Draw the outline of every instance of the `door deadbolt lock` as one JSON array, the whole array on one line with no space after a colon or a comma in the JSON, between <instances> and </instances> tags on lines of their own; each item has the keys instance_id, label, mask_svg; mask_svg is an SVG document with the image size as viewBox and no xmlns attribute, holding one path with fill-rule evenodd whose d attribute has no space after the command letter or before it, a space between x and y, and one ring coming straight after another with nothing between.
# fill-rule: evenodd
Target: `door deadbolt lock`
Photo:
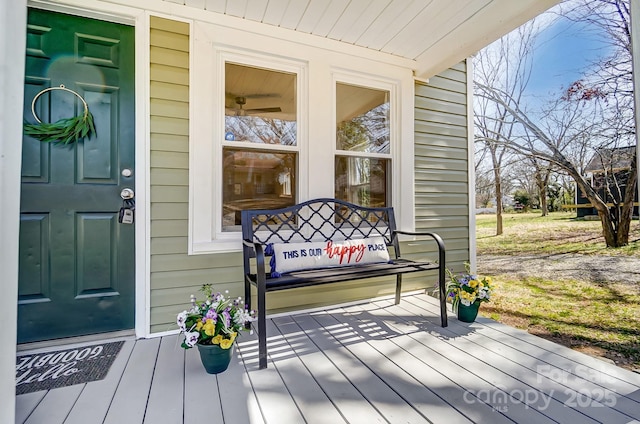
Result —
<instances>
[{"instance_id":1,"label":"door deadbolt lock","mask_svg":"<svg viewBox=\"0 0 640 424\"><path fill-rule=\"evenodd\" d=\"M120 195L123 200L133 199L133 198L135 194L133 190L129 188L125 188L121 191Z\"/></svg>"}]
</instances>

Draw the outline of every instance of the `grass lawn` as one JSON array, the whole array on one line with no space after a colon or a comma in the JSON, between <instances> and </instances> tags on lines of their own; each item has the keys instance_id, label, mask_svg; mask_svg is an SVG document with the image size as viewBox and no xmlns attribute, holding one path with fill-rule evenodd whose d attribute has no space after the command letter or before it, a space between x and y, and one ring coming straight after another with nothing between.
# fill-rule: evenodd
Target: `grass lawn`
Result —
<instances>
[{"instance_id":1,"label":"grass lawn","mask_svg":"<svg viewBox=\"0 0 640 424\"><path fill-rule=\"evenodd\" d=\"M502 236L496 236L496 215L476 215L476 223L477 249L479 254L504 254L508 255L527 254L572 253L634 256L640 258L640 231L637 220L633 222L629 238L630 244L625 247L614 249L607 248L602 235L602 227L600 221L591 221L579 220L575 218L575 212L560 212L552 213L546 217L542 217L540 213L516 213L503 215L503 232Z\"/></svg>"},{"instance_id":2,"label":"grass lawn","mask_svg":"<svg viewBox=\"0 0 640 424\"><path fill-rule=\"evenodd\" d=\"M537 277L534 271L530 277L521 278L503 274L493 275L495 289L491 302L483 304L480 311L485 316L587 353L611 359L620 366L640 372L640 284L620 281L605 283L564 278L560 275L551 279ZM555 213L548 217L541 217L539 213L519 213L504 216L504 235L495 237L495 215L477 215L477 254L518 255L574 253L588 255L622 255L640 258L640 232L636 221L632 225L634 229L630 236L630 246L618 249L607 249L602 238L600 222L575 220L572 213Z\"/></svg>"}]
</instances>

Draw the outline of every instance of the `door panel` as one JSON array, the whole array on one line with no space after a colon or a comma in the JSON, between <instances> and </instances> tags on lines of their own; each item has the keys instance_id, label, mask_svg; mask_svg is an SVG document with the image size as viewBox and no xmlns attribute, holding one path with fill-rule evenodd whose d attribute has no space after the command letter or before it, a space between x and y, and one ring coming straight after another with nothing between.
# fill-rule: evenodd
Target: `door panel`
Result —
<instances>
[{"instance_id":1,"label":"door panel","mask_svg":"<svg viewBox=\"0 0 640 424\"><path fill-rule=\"evenodd\" d=\"M133 328L135 298L134 225L119 224L117 218L122 202L119 193L125 187L135 188L134 151L134 29L128 26L34 9L30 9L28 16L24 116L28 122L36 122L31 112L32 100L44 89L63 85L84 97L94 118L97 135L72 145L55 145L24 136L21 201L18 342L26 342L82 335ZM43 122L50 122L83 114L83 103L71 93L53 89L39 96L35 104L36 113ZM123 177L120 171L126 168L134 171L131 177Z\"/></svg>"},{"instance_id":2,"label":"door panel","mask_svg":"<svg viewBox=\"0 0 640 424\"><path fill-rule=\"evenodd\" d=\"M49 251L50 247L49 238L49 214L22 214L20 226L20 266L19 280L21 283L19 286L19 297L23 303L29 303L49 301L50 287L50 282Z\"/></svg>"}]
</instances>

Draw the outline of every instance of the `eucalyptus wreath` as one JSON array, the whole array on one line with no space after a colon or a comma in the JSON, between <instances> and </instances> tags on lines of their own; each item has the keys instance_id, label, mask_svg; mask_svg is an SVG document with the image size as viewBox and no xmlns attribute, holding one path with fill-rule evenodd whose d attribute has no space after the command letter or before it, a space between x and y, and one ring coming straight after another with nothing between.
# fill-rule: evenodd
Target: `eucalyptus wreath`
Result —
<instances>
[{"instance_id":1,"label":"eucalyptus wreath","mask_svg":"<svg viewBox=\"0 0 640 424\"><path fill-rule=\"evenodd\" d=\"M33 124L26 122L24 124L24 133L43 142L48 142L64 144L75 143L82 138L89 138L96 133L93 116L89 110L87 103L79 94L72 90L68 89L62 85L59 87L52 87L42 91L35 96L32 103L32 112L37 122ZM58 89L68 91L79 97L84 106L84 114L68 118L64 118L52 123L42 122L37 116L35 112L35 102L40 95L48 91Z\"/></svg>"}]
</instances>

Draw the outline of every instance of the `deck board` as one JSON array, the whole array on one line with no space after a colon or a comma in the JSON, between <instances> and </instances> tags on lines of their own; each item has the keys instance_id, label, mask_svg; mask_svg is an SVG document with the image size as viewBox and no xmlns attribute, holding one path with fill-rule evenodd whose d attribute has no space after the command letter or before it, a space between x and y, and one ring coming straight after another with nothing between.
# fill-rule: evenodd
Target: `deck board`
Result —
<instances>
[{"instance_id":1,"label":"deck board","mask_svg":"<svg viewBox=\"0 0 640 424\"><path fill-rule=\"evenodd\" d=\"M161 339L149 339L137 341L114 394L111 406L104 420L104 424L143 423L152 380Z\"/></svg>"},{"instance_id":2,"label":"deck board","mask_svg":"<svg viewBox=\"0 0 640 424\"><path fill-rule=\"evenodd\" d=\"M24 423L27 424L33 424L46 423L51 424L62 423L71 410L76 400L85 386L86 385L80 384L79 385L69 386L53 390L49 390L37 407Z\"/></svg>"},{"instance_id":3,"label":"deck board","mask_svg":"<svg viewBox=\"0 0 640 424\"><path fill-rule=\"evenodd\" d=\"M291 349L313 376L316 382L331 400L333 404L345 421L351 424L364 424L384 422L384 417L375 410L340 371L320 349L295 321L291 316L274 319L278 328L290 342Z\"/></svg>"},{"instance_id":4,"label":"deck board","mask_svg":"<svg viewBox=\"0 0 640 424\"><path fill-rule=\"evenodd\" d=\"M446 418L446 422L480 422L507 423L512 422L500 413L496 413L491 406L475 401L471 402L466 399L473 399L469 396L469 387L474 387L478 382L471 378L469 374L462 371L459 365L452 361L449 357L450 352L446 349L437 349L430 345L422 345L411 333L421 334L416 327L385 311L382 316L377 316L364 308L358 313L359 319L369 323L374 322L377 326L390 328L394 331L399 331L402 335L392 338L386 343L382 343L376 340L371 342L378 349L407 373L411 374L418 384L425 388L418 391L420 397L410 400L420 406L420 398L424 396L423 392L428 390L431 397L437 399L438 410L432 411L433 405L424 405L429 419L436 420L440 417ZM445 343L437 337L426 335L432 344Z\"/></svg>"},{"instance_id":5,"label":"deck board","mask_svg":"<svg viewBox=\"0 0 640 424\"><path fill-rule=\"evenodd\" d=\"M199 355L197 348L193 348L185 351L184 402L184 423L194 423L202 420L202 411L203 405L206 405L207 414L212 417L221 417L223 412L220 397L221 395L219 386L219 382L215 375L207 374L202 364L198 359Z\"/></svg>"},{"instance_id":6,"label":"deck board","mask_svg":"<svg viewBox=\"0 0 640 424\"><path fill-rule=\"evenodd\" d=\"M589 423L626 424L640 421L640 375L482 317L472 324L460 323L451 313L448 328L440 327L438 301L425 295L407 295L398 306L386 299L362 304L272 318L268 320L268 369L258 370L256 334L242 333L229 369L218 375L207 375L200 361L197 349L182 350L178 336L140 340L128 339L104 380L17 396L16 401L16 423L42 424L111 423L143 424L190 423L202 421L204 407L207 421L226 424L440 423Z\"/></svg>"},{"instance_id":7,"label":"deck board","mask_svg":"<svg viewBox=\"0 0 640 424\"><path fill-rule=\"evenodd\" d=\"M277 359L278 353L275 353L273 365L277 370L301 413L306 419L307 424L341 424L346 422L329 398L297 355L292 355L291 345L297 343L296 337L287 337L270 319L266 326L269 334L279 334L286 343L282 347L282 351L285 357L279 360Z\"/></svg>"},{"instance_id":8,"label":"deck board","mask_svg":"<svg viewBox=\"0 0 640 424\"><path fill-rule=\"evenodd\" d=\"M490 319L481 318L471 325L452 320L448 329L456 334L468 334L467 341L474 341L485 348L498 345L497 349L506 360L500 362L500 370L504 368L510 361L525 365L529 372L521 371L518 375L521 380L528 378L533 386L544 393L551 394L562 403L562 413L572 409L578 410L585 420L591 419L596 421L610 423L617 422L626 424L636 417L640 408L640 404L631 398L638 393L638 386L629 385L628 381L634 381L634 374L623 369L513 328L496 323ZM416 302L431 309L432 305L416 299L406 303ZM572 422L568 419L560 422ZM471 327L472 333L467 332Z\"/></svg>"},{"instance_id":9,"label":"deck board","mask_svg":"<svg viewBox=\"0 0 640 424\"><path fill-rule=\"evenodd\" d=\"M367 364L384 363L384 367L394 367L385 358L363 340L363 336L346 323L336 319L331 313L313 314L313 319L324 328L323 332L313 339L314 341L328 339L328 346L334 346L334 349L323 349L326 353L330 353L332 361L347 377L351 382L363 395L386 419L390 423L428 423L429 421L415 410L389 382L382 379ZM333 341L339 344L336 349ZM389 374L396 377L392 370Z\"/></svg>"},{"instance_id":10,"label":"deck board","mask_svg":"<svg viewBox=\"0 0 640 424\"><path fill-rule=\"evenodd\" d=\"M452 381L465 390L461 397L447 396L454 408L472 407L467 413L479 413L475 409L484 401L489 393L495 401L488 412L486 408L480 409L486 414L480 417L474 417L474 421L507 422L511 421L520 422L533 418L536 423L553 423L558 417L563 422L593 423L594 421L577 412L567 408L548 393L543 393L534 385L526 385L521 378L533 373L522 368L519 373L511 374L505 370L506 358L501 358L482 346L468 342L466 338L461 338L446 329L438 331L445 338L443 339L407 326L402 330L410 334L406 337L398 338L397 344L418 357L429 357L434 353L442 357L436 362L439 372L452 376ZM391 306L385 309L386 313L402 312L404 308ZM529 402L526 405L518 400L521 392ZM503 405L500 405L500 399L504 399ZM390 325L398 325L402 323L396 322ZM494 366L500 363L500 369Z\"/></svg>"},{"instance_id":11,"label":"deck board","mask_svg":"<svg viewBox=\"0 0 640 424\"><path fill-rule=\"evenodd\" d=\"M85 424L89 422L98 420L102 422L106 416L112 401L113 396L119 382L119 378L108 378L109 375L118 377L122 375L135 345L135 341L129 339L123 345L118 355L114 361L105 379L86 384L69 415L64 422L66 424Z\"/></svg>"},{"instance_id":12,"label":"deck board","mask_svg":"<svg viewBox=\"0 0 640 424\"><path fill-rule=\"evenodd\" d=\"M220 395L220 400L225 407L222 415L225 423L239 423L243 422L255 424L264 424L265 422L260 405L255 392L251 386L251 382L245 366L244 357L248 356L253 368L257 369L257 340L250 341L245 341L245 336L241 335L243 346L242 352L238 348L229 367L226 371L216 376ZM202 370L204 373L204 369L200 363L199 358L194 357Z\"/></svg>"},{"instance_id":13,"label":"deck board","mask_svg":"<svg viewBox=\"0 0 640 424\"><path fill-rule=\"evenodd\" d=\"M37 407L47 393L46 391L40 391L36 392L27 393L16 397L16 423L21 424L25 422L29 416Z\"/></svg>"},{"instance_id":14,"label":"deck board","mask_svg":"<svg viewBox=\"0 0 640 424\"><path fill-rule=\"evenodd\" d=\"M144 424L164 424L183 423L184 400L184 381L185 351L180 346L177 335L162 338L152 381L144 420Z\"/></svg>"},{"instance_id":15,"label":"deck board","mask_svg":"<svg viewBox=\"0 0 640 424\"><path fill-rule=\"evenodd\" d=\"M268 341L268 369L258 370L258 363L254 350L254 355L249 356L250 360L249 372L248 377L255 394L263 416L266 423L277 423L288 424L303 423L304 419L288 388L284 383L279 372L273 363L273 357L278 355L278 353L286 350L286 341L281 337L268 333L270 337ZM243 343L257 344L257 334L243 335Z\"/></svg>"}]
</instances>

